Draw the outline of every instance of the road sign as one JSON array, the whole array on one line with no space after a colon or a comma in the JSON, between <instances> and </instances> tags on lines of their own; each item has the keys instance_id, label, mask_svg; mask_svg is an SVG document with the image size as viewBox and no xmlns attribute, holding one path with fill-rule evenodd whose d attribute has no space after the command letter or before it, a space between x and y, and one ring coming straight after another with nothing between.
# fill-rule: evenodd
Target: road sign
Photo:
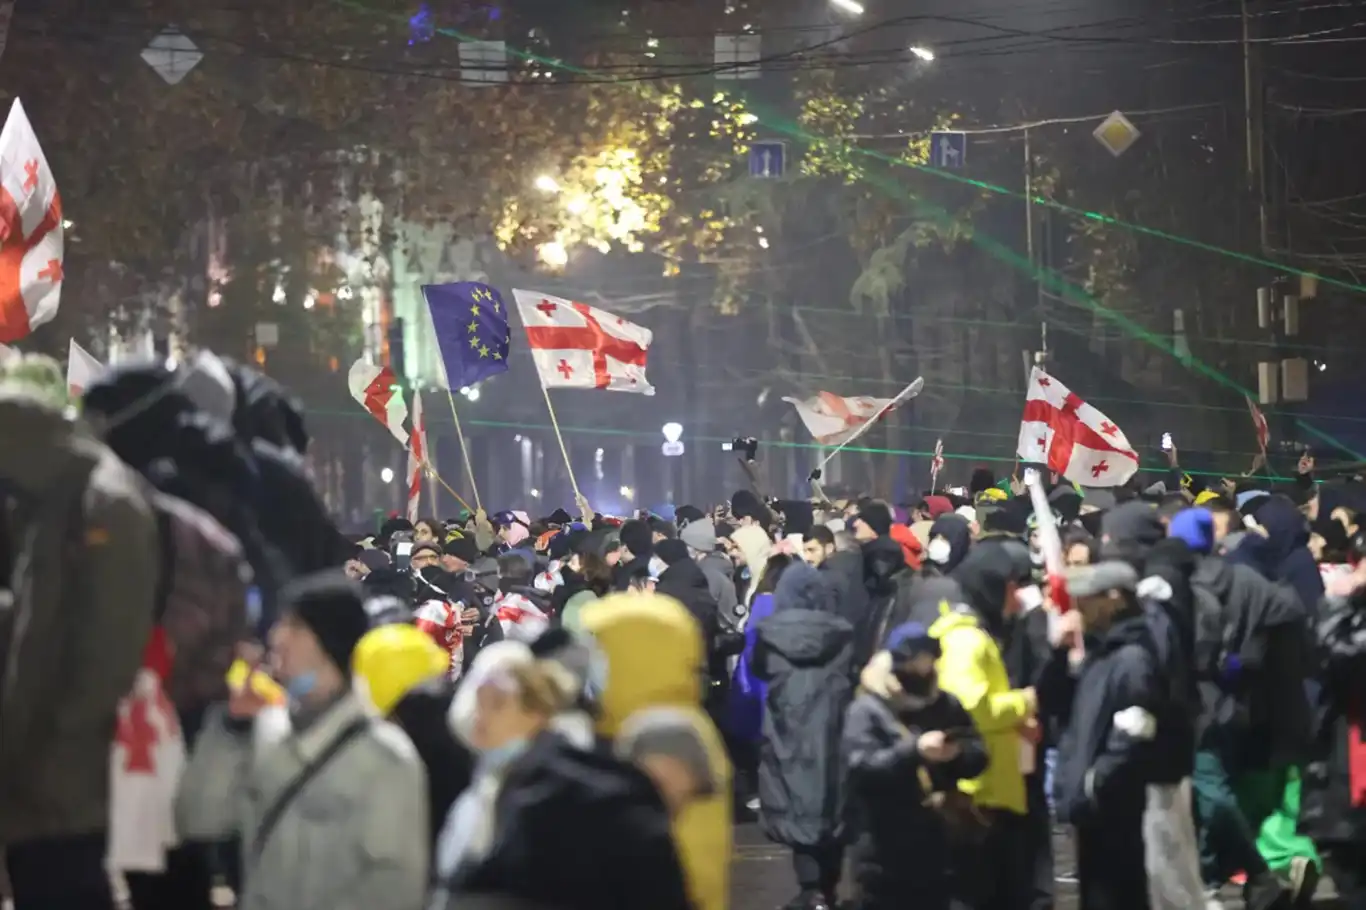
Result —
<instances>
[{"instance_id":1,"label":"road sign","mask_svg":"<svg viewBox=\"0 0 1366 910\"><path fill-rule=\"evenodd\" d=\"M778 141L765 141L751 144L749 151L749 169L751 177L766 178L780 178L784 175L785 163L785 143Z\"/></svg>"},{"instance_id":2,"label":"road sign","mask_svg":"<svg viewBox=\"0 0 1366 910\"><path fill-rule=\"evenodd\" d=\"M1115 157L1119 157L1133 145L1141 135L1140 131L1117 109L1109 115L1096 129L1093 134L1097 141Z\"/></svg>"},{"instance_id":3,"label":"road sign","mask_svg":"<svg viewBox=\"0 0 1366 910\"><path fill-rule=\"evenodd\" d=\"M676 442L666 442L662 444L661 449L663 455L667 457L677 457L683 455L685 451L685 446L683 442L678 441Z\"/></svg>"},{"instance_id":4,"label":"road sign","mask_svg":"<svg viewBox=\"0 0 1366 910\"><path fill-rule=\"evenodd\" d=\"M960 169L966 164L967 138L966 132L933 132L931 138L931 164L935 167L945 169Z\"/></svg>"}]
</instances>

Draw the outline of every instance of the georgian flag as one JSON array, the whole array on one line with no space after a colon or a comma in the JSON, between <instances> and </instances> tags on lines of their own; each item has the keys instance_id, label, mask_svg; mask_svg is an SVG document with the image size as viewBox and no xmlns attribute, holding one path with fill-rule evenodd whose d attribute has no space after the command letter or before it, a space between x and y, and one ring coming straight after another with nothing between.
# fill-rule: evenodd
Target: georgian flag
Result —
<instances>
[{"instance_id":1,"label":"georgian flag","mask_svg":"<svg viewBox=\"0 0 1366 910\"><path fill-rule=\"evenodd\" d=\"M1101 412L1087 403L1037 366L1031 373L1017 450L1020 461L1047 465L1048 469L1084 486L1105 487L1123 485L1138 471L1139 460L1122 431Z\"/></svg>"},{"instance_id":2,"label":"georgian flag","mask_svg":"<svg viewBox=\"0 0 1366 910\"><path fill-rule=\"evenodd\" d=\"M367 363L363 358L356 362L349 371L348 384L352 396L385 427L406 448L409 435L403 426L408 414L397 378L389 367Z\"/></svg>"},{"instance_id":3,"label":"georgian flag","mask_svg":"<svg viewBox=\"0 0 1366 910\"><path fill-rule=\"evenodd\" d=\"M0 136L0 342L11 342L26 337L34 329L55 317L60 301L64 259L63 220L60 194L43 152L20 101L16 98Z\"/></svg>"},{"instance_id":4,"label":"georgian flag","mask_svg":"<svg viewBox=\"0 0 1366 910\"><path fill-rule=\"evenodd\" d=\"M1264 457L1267 453L1270 433L1268 423L1263 413L1251 396L1247 396L1247 402L1256 434L1259 450Z\"/></svg>"},{"instance_id":5,"label":"georgian flag","mask_svg":"<svg viewBox=\"0 0 1366 910\"><path fill-rule=\"evenodd\" d=\"M576 388L621 391L652 395L655 391L646 378L647 353L654 337L650 330L600 309L539 292L513 289L513 293L528 339L529 345L543 388Z\"/></svg>"},{"instance_id":6,"label":"georgian flag","mask_svg":"<svg viewBox=\"0 0 1366 910\"><path fill-rule=\"evenodd\" d=\"M923 378L918 378L892 399L862 396L844 397L823 391L805 400L788 397L782 400L794 405L803 423L815 439L823 445L840 445L851 441L862 433L869 424L919 394L924 384Z\"/></svg>"},{"instance_id":7,"label":"georgian flag","mask_svg":"<svg viewBox=\"0 0 1366 910\"><path fill-rule=\"evenodd\" d=\"M413 397L413 408L412 415L413 431L409 439L409 452L407 468L407 520L415 523L419 518L420 508L422 476L427 464L427 439L420 395L416 390Z\"/></svg>"}]
</instances>

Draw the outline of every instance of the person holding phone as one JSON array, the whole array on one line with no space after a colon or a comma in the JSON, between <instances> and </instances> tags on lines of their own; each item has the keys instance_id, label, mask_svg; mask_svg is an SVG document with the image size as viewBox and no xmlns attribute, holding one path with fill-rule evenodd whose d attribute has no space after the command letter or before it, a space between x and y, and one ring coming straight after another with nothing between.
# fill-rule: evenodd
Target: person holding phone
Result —
<instances>
[{"instance_id":1,"label":"person holding phone","mask_svg":"<svg viewBox=\"0 0 1366 910\"><path fill-rule=\"evenodd\" d=\"M958 782L979 776L987 766L987 752L970 716L956 697L939 689L935 663L941 655L941 645L922 624L911 622L896 627L889 636L886 649L875 655L861 673L859 695L847 710L843 735L843 750L850 774L849 795L852 823L852 859L863 910L885 910L912 906L933 910L950 908L954 890L951 843L976 837L979 822L969 798L958 790Z\"/></svg>"}]
</instances>

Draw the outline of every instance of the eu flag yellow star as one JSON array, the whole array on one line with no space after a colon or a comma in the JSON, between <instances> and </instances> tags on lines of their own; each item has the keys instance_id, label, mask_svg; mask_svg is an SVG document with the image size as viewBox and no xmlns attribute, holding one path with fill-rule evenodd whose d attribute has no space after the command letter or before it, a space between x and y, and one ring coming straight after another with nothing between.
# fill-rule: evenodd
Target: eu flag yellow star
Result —
<instances>
[{"instance_id":1,"label":"eu flag yellow star","mask_svg":"<svg viewBox=\"0 0 1366 910\"><path fill-rule=\"evenodd\" d=\"M480 314L480 310L478 304L471 304L470 311L471 315L476 317Z\"/></svg>"},{"instance_id":2,"label":"eu flag yellow star","mask_svg":"<svg viewBox=\"0 0 1366 910\"><path fill-rule=\"evenodd\" d=\"M476 321L472 321L468 324L467 329L468 333L473 334L477 332L479 324L477 320Z\"/></svg>"},{"instance_id":3,"label":"eu flag yellow star","mask_svg":"<svg viewBox=\"0 0 1366 910\"><path fill-rule=\"evenodd\" d=\"M479 356L482 358L487 358L490 353L489 347L481 345L478 350L479 350Z\"/></svg>"},{"instance_id":4,"label":"eu flag yellow star","mask_svg":"<svg viewBox=\"0 0 1366 910\"><path fill-rule=\"evenodd\" d=\"M501 309L500 304L495 300L492 305L495 313L500 313Z\"/></svg>"},{"instance_id":5,"label":"eu flag yellow star","mask_svg":"<svg viewBox=\"0 0 1366 910\"><path fill-rule=\"evenodd\" d=\"M477 350L480 346L481 342L477 337L471 337L470 340L470 345L471 349Z\"/></svg>"},{"instance_id":6,"label":"eu flag yellow star","mask_svg":"<svg viewBox=\"0 0 1366 910\"><path fill-rule=\"evenodd\" d=\"M497 361L500 361L504 358L500 352L494 351L491 358Z\"/></svg>"}]
</instances>

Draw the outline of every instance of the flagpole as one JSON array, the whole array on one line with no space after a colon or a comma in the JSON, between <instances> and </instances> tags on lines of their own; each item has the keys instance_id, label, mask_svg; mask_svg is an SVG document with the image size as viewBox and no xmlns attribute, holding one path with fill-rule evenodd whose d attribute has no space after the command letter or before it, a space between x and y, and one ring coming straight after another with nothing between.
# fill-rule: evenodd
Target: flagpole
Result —
<instances>
[{"instance_id":1,"label":"flagpole","mask_svg":"<svg viewBox=\"0 0 1366 910\"><path fill-rule=\"evenodd\" d=\"M446 390L449 404L453 418L459 444L476 505L477 511L483 512L482 503L475 479L465 436L461 425L448 378ZM461 500L462 504L466 509L470 507Z\"/></svg>"},{"instance_id":2,"label":"flagpole","mask_svg":"<svg viewBox=\"0 0 1366 910\"><path fill-rule=\"evenodd\" d=\"M575 497L576 505L581 505L587 502L579 489L562 435L554 408L545 383L542 379L540 383L550 419L562 455ZM538 380L540 379L538 370Z\"/></svg>"}]
</instances>

